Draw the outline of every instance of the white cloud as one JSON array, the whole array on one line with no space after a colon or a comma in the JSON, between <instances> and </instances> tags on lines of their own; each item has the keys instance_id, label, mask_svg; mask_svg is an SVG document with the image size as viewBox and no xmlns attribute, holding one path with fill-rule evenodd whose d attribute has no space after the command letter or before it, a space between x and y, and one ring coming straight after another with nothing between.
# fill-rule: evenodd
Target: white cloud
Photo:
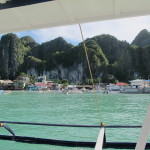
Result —
<instances>
[{"instance_id":1,"label":"white cloud","mask_svg":"<svg viewBox=\"0 0 150 150\"><path fill-rule=\"evenodd\" d=\"M147 29L150 31L150 16L146 16L142 17L139 17L129 18L113 20L99 22L95 23L85 24L84 27L85 28L84 30L86 34L86 37L91 37L95 35L103 34L110 34L116 37L120 40L127 40L128 42L132 42L132 41L135 37L141 30L146 28Z\"/></svg>"},{"instance_id":2,"label":"white cloud","mask_svg":"<svg viewBox=\"0 0 150 150\"><path fill-rule=\"evenodd\" d=\"M150 32L150 16L141 16L143 17L138 17L119 19L106 21L96 22L92 23L82 24L83 33L85 38L92 37L96 35L107 34L113 35L114 36L120 40L125 40L129 42L132 42L136 35L143 29L148 29ZM56 38L60 36L64 37L67 41L71 41L73 43L78 43L82 41L81 38L80 30L79 29L79 25L69 25L71 26L67 26L52 28L37 30L30 31L17 33L18 36L20 37L25 35L29 35L33 37L36 41L40 43L44 42L49 41Z\"/></svg>"},{"instance_id":3,"label":"white cloud","mask_svg":"<svg viewBox=\"0 0 150 150\"><path fill-rule=\"evenodd\" d=\"M62 37L63 37L67 40L71 41L80 42L81 40L81 35L80 37L78 25L73 25L71 26L67 26L52 28L47 29L43 29L31 31L32 36L35 37L36 37L36 38L40 43L54 39L61 36Z\"/></svg>"}]
</instances>

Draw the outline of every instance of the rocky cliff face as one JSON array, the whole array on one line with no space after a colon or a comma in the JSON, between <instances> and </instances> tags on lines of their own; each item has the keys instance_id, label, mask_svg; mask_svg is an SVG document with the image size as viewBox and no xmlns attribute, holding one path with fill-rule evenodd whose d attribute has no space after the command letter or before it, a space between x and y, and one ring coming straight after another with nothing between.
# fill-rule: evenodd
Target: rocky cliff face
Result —
<instances>
[{"instance_id":1,"label":"rocky cliff face","mask_svg":"<svg viewBox=\"0 0 150 150\"><path fill-rule=\"evenodd\" d=\"M140 32L135 38L132 43L134 45L138 45L136 46L142 47L150 45L150 32L147 32L149 31L145 29L141 31Z\"/></svg>"},{"instance_id":2,"label":"rocky cliff face","mask_svg":"<svg viewBox=\"0 0 150 150\"><path fill-rule=\"evenodd\" d=\"M23 45L26 47L32 48L39 45L39 44L35 42L35 41L32 37L28 36L24 36L26 37L23 37L20 39Z\"/></svg>"},{"instance_id":3,"label":"rocky cliff face","mask_svg":"<svg viewBox=\"0 0 150 150\"><path fill-rule=\"evenodd\" d=\"M82 82L83 74L84 73L83 70L83 65L81 64L74 64L72 67L66 68L61 65L58 65L57 68L55 68L49 71L47 70L42 70L44 71L40 74L43 75L43 74L46 75L47 79L57 79L61 80L62 79L66 79L70 81L70 83L75 83ZM38 72L35 68L30 68L27 72L28 74L32 76L39 73Z\"/></svg>"},{"instance_id":4,"label":"rocky cliff face","mask_svg":"<svg viewBox=\"0 0 150 150\"><path fill-rule=\"evenodd\" d=\"M110 64L114 63L115 61L119 61L121 55L124 51L126 48L126 47L130 46L128 45L130 44L125 41L120 41L116 38L113 36L107 34L103 34L99 36L96 36L93 38L101 48L107 59L108 59Z\"/></svg>"},{"instance_id":5,"label":"rocky cliff face","mask_svg":"<svg viewBox=\"0 0 150 150\"><path fill-rule=\"evenodd\" d=\"M47 77L47 79L57 79L59 80L64 79L68 79L71 83L83 82L90 77L89 71L85 54L83 47L83 42L76 46L74 46L68 43L61 37L59 37L51 41L40 44L36 43L31 37L27 36L20 39L14 34L9 34L2 36L0 42L0 75L2 79L14 79L21 72L27 73L32 76L37 75L41 75L45 74ZM149 70L150 46L150 33L146 30L142 30L137 36L131 45L125 41L120 41L114 37L110 35L105 35L105 34L91 38L86 39L85 43L86 43L88 55L89 55L90 64L94 78L103 78L112 77L116 78L121 81L127 81L135 77L141 77L145 78L149 75L150 69Z\"/></svg>"},{"instance_id":6,"label":"rocky cliff face","mask_svg":"<svg viewBox=\"0 0 150 150\"><path fill-rule=\"evenodd\" d=\"M1 72L1 77L5 79L13 79L17 74L17 73L19 70L20 65L23 64L24 60L24 57L28 49L24 47L24 46L21 42L19 38L14 34L7 34L2 37L0 44L0 56L1 64L0 68Z\"/></svg>"}]
</instances>

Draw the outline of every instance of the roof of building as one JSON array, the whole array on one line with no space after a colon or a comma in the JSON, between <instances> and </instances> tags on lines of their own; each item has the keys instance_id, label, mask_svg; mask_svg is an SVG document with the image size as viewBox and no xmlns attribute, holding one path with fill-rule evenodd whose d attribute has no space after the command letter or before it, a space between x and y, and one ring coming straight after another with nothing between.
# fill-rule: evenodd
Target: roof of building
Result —
<instances>
[{"instance_id":1,"label":"roof of building","mask_svg":"<svg viewBox=\"0 0 150 150\"><path fill-rule=\"evenodd\" d=\"M8 84L9 83L13 83L13 81L9 80L0 80L0 83Z\"/></svg>"},{"instance_id":2,"label":"roof of building","mask_svg":"<svg viewBox=\"0 0 150 150\"><path fill-rule=\"evenodd\" d=\"M145 80L146 82L150 82L150 80Z\"/></svg>"},{"instance_id":3,"label":"roof of building","mask_svg":"<svg viewBox=\"0 0 150 150\"><path fill-rule=\"evenodd\" d=\"M145 80L141 79L138 79L129 81L130 82L145 82Z\"/></svg>"},{"instance_id":4,"label":"roof of building","mask_svg":"<svg viewBox=\"0 0 150 150\"><path fill-rule=\"evenodd\" d=\"M129 85L127 83L119 82L115 84L117 85L124 86Z\"/></svg>"},{"instance_id":5,"label":"roof of building","mask_svg":"<svg viewBox=\"0 0 150 150\"><path fill-rule=\"evenodd\" d=\"M48 86L44 83L37 82L36 81L35 86Z\"/></svg>"}]
</instances>

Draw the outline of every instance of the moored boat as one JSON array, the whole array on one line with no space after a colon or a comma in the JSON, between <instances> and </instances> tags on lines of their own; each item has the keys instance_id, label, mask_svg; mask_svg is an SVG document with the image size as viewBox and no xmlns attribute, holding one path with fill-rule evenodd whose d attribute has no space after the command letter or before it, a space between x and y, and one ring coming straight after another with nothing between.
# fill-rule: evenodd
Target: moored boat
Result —
<instances>
[{"instance_id":1,"label":"moored boat","mask_svg":"<svg viewBox=\"0 0 150 150\"><path fill-rule=\"evenodd\" d=\"M0 95L1 95L5 92L3 90L0 90Z\"/></svg>"}]
</instances>

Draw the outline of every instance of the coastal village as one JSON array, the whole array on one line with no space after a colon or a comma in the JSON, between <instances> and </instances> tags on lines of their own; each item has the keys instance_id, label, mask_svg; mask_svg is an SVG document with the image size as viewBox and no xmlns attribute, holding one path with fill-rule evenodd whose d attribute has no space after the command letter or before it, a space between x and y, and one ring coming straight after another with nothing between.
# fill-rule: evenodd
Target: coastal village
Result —
<instances>
[{"instance_id":1,"label":"coastal village","mask_svg":"<svg viewBox=\"0 0 150 150\"><path fill-rule=\"evenodd\" d=\"M94 85L76 85L70 84L72 85L66 84L60 84L53 81L47 81L45 75L41 76L38 76L36 81L34 82L36 83L31 83L29 77L25 76L19 76L14 80L0 80L0 91L20 90L33 91L60 91L66 93L91 92L95 91L101 93L99 92L106 93L114 92L127 93L150 93L150 80L138 79L129 81L129 84L121 82L117 82L116 84L108 83L97 83L93 86Z\"/></svg>"}]
</instances>

